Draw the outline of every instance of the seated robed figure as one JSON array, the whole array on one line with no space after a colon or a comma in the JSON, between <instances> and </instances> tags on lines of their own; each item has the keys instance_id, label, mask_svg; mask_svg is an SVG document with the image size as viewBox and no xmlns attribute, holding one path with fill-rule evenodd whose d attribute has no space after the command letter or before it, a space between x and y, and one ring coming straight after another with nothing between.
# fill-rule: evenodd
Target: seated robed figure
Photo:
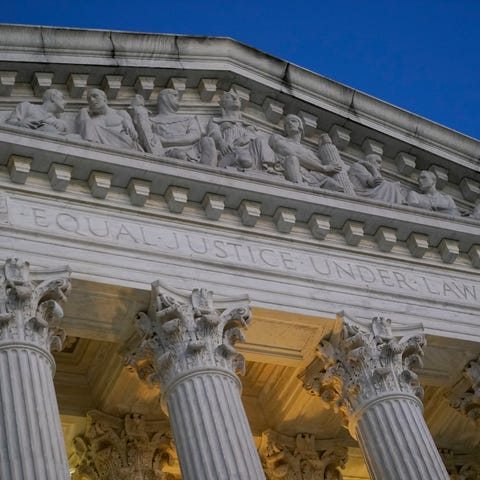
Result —
<instances>
[{"instance_id":1,"label":"seated robed figure","mask_svg":"<svg viewBox=\"0 0 480 480\"><path fill-rule=\"evenodd\" d=\"M212 118L209 122L206 133L214 140L218 154L220 167L234 167L242 171L251 169L256 170L262 170L267 165L273 165L275 161L275 156L268 144L268 140L260 135L252 124L243 119L241 110L242 106L239 94L234 90L224 93L219 102L221 109L221 116Z\"/></svg>"},{"instance_id":2,"label":"seated robed figure","mask_svg":"<svg viewBox=\"0 0 480 480\"><path fill-rule=\"evenodd\" d=\"M65 105L64 94L54 88L46 90L43 94L41 105L33 104L29 102L22 102L17 105L15 109L6 120L7 124L49 133L65 134L67 131L67 125L61 117L64 111Z\"/></svg>"},{"instance_id":3,"label":"seated robed figure","mask_svg":"<svg viewBox=\"0 0 480 480\"><path fill-rule=\"evenodd\" d=\"M142 150L138 142L138 136L131 119L127 112L123 110L114 109L108 106L106 93L99 89L92 89L87 92L87 97L88 107L81 109L77 118L77 124L78 132L83 139L92 142L112 146L117 148L126 149Z\"/></svg>"},{"instance_id":4,"label":"seated robed figure","mask_svg":"<svg viewBox=\"0 0 480 480\"><path fill-rule=\"evenodd\" d=\"M409 191L406 201L408 205L427 210L439 212L454 216L459 216L460 213L453 199L450 195L438 192L436 188L437 177L432 171L422 170L418 177L418 184L421 194L414 191Z\"/></svg>"},{"instance_id":5,"label":"seated robed figure","mask_svg":"<svg viewBox=\"0 0 480 480\"><path fill-rule=\"evenodd\" d=\"M269 144L275 153L277 159L276 170L282 170L286 179L296 183L305 183L311 186L337 191L343 191L350 195L352 191L346 173L345 166L329 137L325 133L320 140L317 154L301 143L304 133L304 128L302 119L296 115L290 114L285 117L284 126L285 136L274 134L270 136Z\"/></svg>"},{"instance_id":6,"label":"seated robed figure","mask_svg":"<svg viewBox=\"0 0 480 480\"><path fill-rule=\"evenodd\" d=\"M400 204L405 203L406 191L399 182L390 181L385 179L381 173L381 169L383 161L381 156L376 153L371 153L366 155L364 159L359 160L350 167L348 174L355 190L356 195L381 201L391 204Z\"/></svg>"},{"instance_id":7,"label":"seated robed figure","mask_svg":"<svg viewBox=\"0 0 480 480\"><path fill-rule=\"evenodd\" d=\"M157 102L158 110L156 115L150 116L143 105L133 106L131 110L134 123L140 135L140 139L145 150L150 153L215 166L217 162L215 145L212 139L202 135L199 122L197 116L185 116L177 113L180 105L179 91L167 88L160 91Z\"/></svg>"}]
</instances>

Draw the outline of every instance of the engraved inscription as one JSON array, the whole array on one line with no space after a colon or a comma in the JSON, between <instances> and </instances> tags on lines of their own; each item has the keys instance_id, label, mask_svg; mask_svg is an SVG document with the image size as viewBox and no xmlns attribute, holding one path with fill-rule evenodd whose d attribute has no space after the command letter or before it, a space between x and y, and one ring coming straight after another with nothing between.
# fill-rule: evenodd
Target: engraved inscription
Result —
<instances>
[{"instance_id":1,"label":"engraved inscription","mask_svg":"<svg viewBox=\"0 0 480 480\"><path fill-rule=\"evenodd\" d=\"M12 202L11 209L16 210L11 216L17 226L31 228L80 240L106 242L166 253L172 253L189 258L242 266L251 266L263 270L277 270L300 277L305 277L334 283L340 285L356 285L362 288L375 289L406 295L424 296L435 299L475 303L479 297L480 285L456 279L428 276L409 270L395 269L360 261L351 261L316 253L310 253L298 250L294 251L278 248L256 241L233 239L226 237L219 239L213 235L199 234L193 231L175 229L171 227L119 221L97 215L29 205Z\"/></svg>"}]
</instances>

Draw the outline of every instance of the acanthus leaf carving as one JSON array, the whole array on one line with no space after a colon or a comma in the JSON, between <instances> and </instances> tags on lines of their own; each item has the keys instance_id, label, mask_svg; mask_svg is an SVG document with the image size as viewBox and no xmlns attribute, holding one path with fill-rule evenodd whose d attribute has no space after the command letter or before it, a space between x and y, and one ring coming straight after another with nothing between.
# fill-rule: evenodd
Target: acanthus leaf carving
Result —
<instances>
[{"instance_id":1,"label":"acanthus leaf carving","mask_svg":"<svg viewBox=\"0 0 480 480\"><path fill-rule=\"evenodd\" d=\"M451 403L451 405L462 413L475 425L480 426L480 356L479 358L471 361L466 365L463 374L470 386L465 392L457 396Z\"/></svg>"},{"instance_id":2,"label":"acanthus leaf carving","mask_svg":"<svg viewBox=\"0 0 480 480\"><path fill-rule=\"evenodd\" d=\"M375 316L369 328L364 328L345 319L340 335L331 341L323 340L317 348L317 357L307 368L301 377L305 387L310 394L318 396L327 405L343 414L345 427L347 427L350 416L372 401L389 394L404 394L423 398L423 390L419 384L417 375L410 369L415 366L421 366L422 348L425 344L424 336L418 333L398 339L393 335L390 319Z\"/></svg>"},{"instance_id":3,"label":"acanthus leaf carving","mask_svg":"<svg viewBox=\"0 0 480 480\"><path fill-rule=\"evenodd\" d=\"M268 480L280 479L285 480L341 480L343 477L340 470L344 468L347 462L348 450L343 447L335 447L324 450L316 448L314 435L302 433L293 438L287 436L271 430L263 432L259 451Z\"/></svg>"},{"instance_id":4,"label":"acanthus leaf carving","mask_svg":"<svg viewBox=\"0 0 480 480\"><path fill-rule=\"evenodd\" d=\"M151 384L158 383L163 390L177 377L194 369L220 368L232 372L242 373L245 369L243 356L236 352L235 343L245 341L242 329L247 327L251 320L251 313L247 306L228 305L223 311L215 308L212 292L205 289L194 289L189 298L174 297L170 295L157 282L152 285L151 300L148 314L141 311L137 316L136 323L141 339L139 345L131 349L126 362L137 371L139 377Z\"/></svg>"},{"instance_id":5,"label":"acanthus leaf carving","mask_svg":"<svg viewBox=\"0 0 480 480\"><path fill-rule=\"evenodd\" d=\"M7 342L29 342L48 351L52 350L61 350L65 336L65 332L57 326L56 321L64 315L59 302L65 302L71 288L70 279L70 271L68 267L58 270L45 270L41 272L32 272L29 263L15 258L8 258L5 263L0 274L0 341Z\"/></svg>"},{"instance_id":6,"label":"acanthus leaf carving","mask_svg":"<svg viewBox=\"0 0 480 480\"><path fill-rule=\"evenodd\" d=\"M167 430L150 432L143 416L135 413L126 415L123 419L109 415L99 411L90 411L87 416L87 426L84 434L75 438L74 443L75 452L70 459L73 480L173 480L177 478L178 467L172 438Z\"/></svg>"}]
</instances>

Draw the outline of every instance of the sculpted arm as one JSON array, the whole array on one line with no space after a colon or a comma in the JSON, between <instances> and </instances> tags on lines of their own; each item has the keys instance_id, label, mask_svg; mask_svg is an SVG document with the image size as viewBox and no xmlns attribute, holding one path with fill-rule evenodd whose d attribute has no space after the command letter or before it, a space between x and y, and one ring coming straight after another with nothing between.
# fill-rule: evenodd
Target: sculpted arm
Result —
<instances>
[{"instance_id":1,"label":"sculpted arm","mask_svg":"<svg viewBox=\"0 0 480 480\"><path fill-rule=\"evenodd\" d=\"M299 159L302 166L312 171L316 171L327 175L337 173L341 171L341 166L332 164L333 165L326 165L322 164L319 158L310 150L300 145L298 146L302 151L302 155Z\"/></svg>"},{"instance_id":2,"label":"sculpted arm","mask_svg":"<svg viewBox=\"0 0 480 480\"><path fill-rule=\"evenodd\" d=\"M34 119L30 113L31 109L31 105L27 102L22 102L17 105L14 110L5 122L11 125L20 126L33 129L38 127L40 125L39 121Z\"/></svg>"},{"instance_id":3,"label":"sculpted arm","mask_svg":"<svg viewBox=\"0 0 480 480\"><path fill-rule=\"evenodd\" d=\"M228 145L223 138L221 132L219 125L211 119L210 120L207 129L207 136L211 137L214 140L216 148L220 151L223 156L233 151L231 146Z\"/></svg>"}]
</instances>

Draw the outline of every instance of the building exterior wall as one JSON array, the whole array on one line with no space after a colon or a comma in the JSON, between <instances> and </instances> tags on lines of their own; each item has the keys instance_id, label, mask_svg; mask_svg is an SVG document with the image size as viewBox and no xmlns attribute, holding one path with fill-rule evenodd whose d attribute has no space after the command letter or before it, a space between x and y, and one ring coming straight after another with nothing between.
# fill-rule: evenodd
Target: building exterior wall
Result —
<instances>
[{"instance_id":1,"label":"building exterior wall","mask_svg":"<svg viewBox=\"0 0 480 480\"><path fill-rule=\"evenodd\" d=\"M35 270L70 265L72 288L60 325L68 335L63 351L55 353L57 369L54 379L67 450L74 478L97 478L79 468L101 455L93 446L99 428L108 428L131 447L137 427L144 442L135 452L155 452L139 461L158 465L142 475L181 475L158 386L149 386L124 364L139 338L134 317L152 308L150 285L158 279L182 304L195 287L212 290L219 313L236 298L248 295L253 316L244 343L235 347L246 360L242 402L268 478L337 478L341 470L345 479L368 478L357 437L342 426L342 416L300 380L318 359L317 345L326 339L340 349L346 326L355 326L363 335L384 338L370 327L373 317L391 319L387 341L425 335L423 366L416 370L423 394L424 418L452 478L477 478L480 434L476 417L480 345L479 298L480 236L478 208L480 142L229 39L30 27L2 25L0 32L0 259L24 258ZM94 87L104 92L114 122L132 122L146 108L147 125L155 125L159 93L169 88L179 94L179 110L169 115L201 131L201 140L191 141L183 159L167 147L157 151L143 139L139 122L134 125L142 147L124 146L110 136L92 142L81 126L93 124L87 92ZM65 112L55 112L64 124L64 131L11 123L12 113L24 101L38 109L48 88L62 92L66 101ZM231 147L231 157L222 154L213 127L238 124L251 138ZM373 159L384 161L376 179L360 192L349 172ZM339 171L324 175L338 186L316 180L309 156L324 167L335 161ZM286 140L287 114L299 117L304 135L298 140ZM242 106L233 116L221 106L227 92L234 92ZM426 194L418 180L422 171L433 172L437 191ZM217 141L214 164L205 160L206 138ZM296 160L304 163L298 180L288 170ZM406 417L398 422L402 429L410 420ZM400 451L406 465L410 453Z\"/></svg>"}]
</instances>

